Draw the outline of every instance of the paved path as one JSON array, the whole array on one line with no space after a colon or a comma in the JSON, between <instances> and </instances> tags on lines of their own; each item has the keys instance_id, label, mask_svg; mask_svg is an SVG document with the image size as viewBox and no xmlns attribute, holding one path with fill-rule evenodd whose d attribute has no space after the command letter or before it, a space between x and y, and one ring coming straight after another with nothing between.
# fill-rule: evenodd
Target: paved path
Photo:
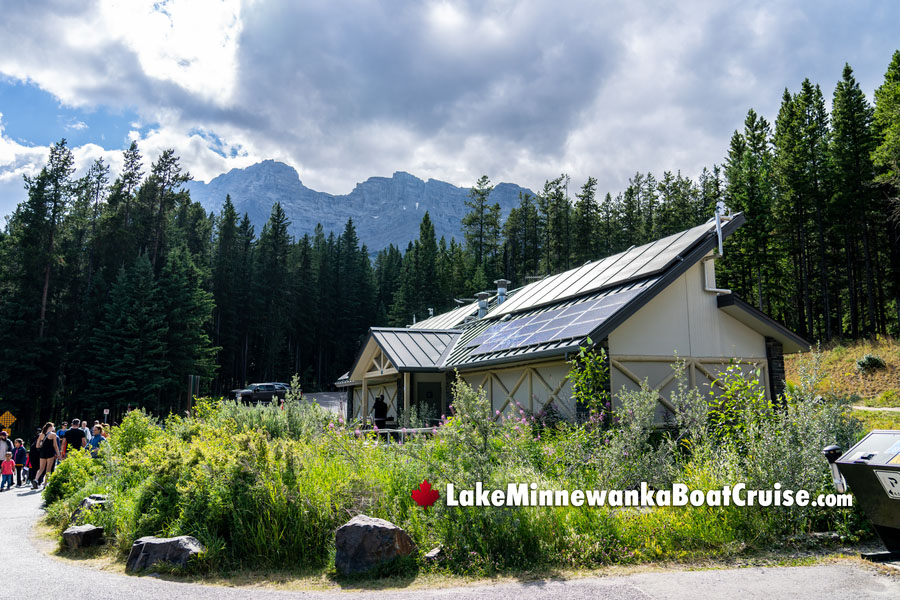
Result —
<instances>
[{"instance_id":1,"label":"paved path","mask_svg":"<svg viewBox=\"0 0 900 600\"><path fill-rule=\"evenodd\" d=\"M849 564L806 567L657 572L615 577L468 587L429 591L417 590L382 592L286 592L248 588L230 588L171 582L149 577L136 577L94 570L56 559L40 552L29 538L33 524L40 515L40 497L34 492L16 488L0 494L0 563L3 575L0 581L0 598L35 600L81 597L97 600L286 600L298 598L313 600L342 600L346 598L363 597L373 600L454 598L527 600L534 599L676 599L725 598L777 600L783 598L837 599L900 598L900 580Z\"/></svg>"},{"instance_id":2,"label":"paved path","mask_svg":"<svg viewBox=\"0 0 900 600\"><path fill-rule=\"evenodd\" d=\"M346 411L346 407L344 403L346 399L346 393L342 392L318 392L314 393L304 394L304 398L310 401L315 401L321 406L333 412L340 414Z\"/></svg>"},{"instance_id":3,"label":"paved path","mask_svg":"<svg viewBox=\"0 0 900 600\"><path fill-rule=\"evenodd\" d=\"M900 407L873 407L858 405L853 405L851 408L854 410L868 411L881 412L900 412Z\"/></svg>"}]
</instances>

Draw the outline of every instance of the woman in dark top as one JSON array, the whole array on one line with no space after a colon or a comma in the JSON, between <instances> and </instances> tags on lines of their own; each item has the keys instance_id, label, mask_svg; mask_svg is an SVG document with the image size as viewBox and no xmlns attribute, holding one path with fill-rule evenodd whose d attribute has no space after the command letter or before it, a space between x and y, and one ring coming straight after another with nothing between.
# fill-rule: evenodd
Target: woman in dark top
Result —
<instances>
[{"instance_id":1,"label":"woman in dark top","mask_svg":"<svg viewBox=\"0 0 900 600\"><path fill-rule=\"evenodd\" d=\"M57 437L55 433L55 428L53 422L48 422L43 428L41 434L38 439L37 444L40 449L40 459L41 467L32 485L35 490L42 475L48 476L52 472L56 462L59 457L59 448L57 444Z\"/></svg>"},{"instance_id":2,"label":"woman in dark top","mask_svg":"<svg viewBox=\"0 0 900 600\"><path fill-rule=\"evenodd\" d=\"M31 440L29 447L29 461L30 465L28 475L30 484L34 487L34 482L38 471L40 467L40 449L37 445L37 442L41 434L41 429L38 428Z\"/></svg>"}]
</instances>

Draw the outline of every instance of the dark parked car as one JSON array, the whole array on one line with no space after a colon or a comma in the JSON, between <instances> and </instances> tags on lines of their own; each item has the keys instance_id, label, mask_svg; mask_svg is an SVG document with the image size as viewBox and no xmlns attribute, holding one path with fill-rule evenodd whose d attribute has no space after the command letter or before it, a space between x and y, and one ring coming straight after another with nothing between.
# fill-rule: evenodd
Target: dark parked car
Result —
<instances>
[{"instance_id":1,"label":"dark parked car","mask_svg":"<svg viewBox=\"0 0 900 600\"><path fill-rule=\"evenodd\" d=\"M252 384L245 389L238 390L234 390L236 399L243 402L253 402L257 403L264 402L270 402L274 399L280 400L284 400L289 389L289 385L283 383L273 382L268 383L256 383Z\"/></svg>"}]
</instances>

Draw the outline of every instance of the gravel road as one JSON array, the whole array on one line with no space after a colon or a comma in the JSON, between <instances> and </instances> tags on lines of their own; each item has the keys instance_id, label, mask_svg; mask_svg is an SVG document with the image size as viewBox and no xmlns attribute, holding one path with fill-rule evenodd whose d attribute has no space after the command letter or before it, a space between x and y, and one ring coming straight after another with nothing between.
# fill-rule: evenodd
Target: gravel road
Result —
<instances>
[{"instance_id":1,"label":"gravel road","mask_svg":"<svg viewBox=\"0 0 900 600\"><path fill-rule=\"evenodd\" d=\"M171 582L149 577L135 577L95 570L49 556L40 551L30 538L33 526L41 514L41 499L37 492L16 488L0 493L0 561L3 575L0 579L0 598L28 600L81 597L97 600L163 600L183 598L193 600L284 600L294 598L316 600L367 597L373 600L442 598L501 599L521 600L538 599L664 599L730 598L775 600L780 599L831 599L900 598L900 580L850 563L805 567L656 572L613 577L466 587L429 591L417 590L382 592L287 592L249 588L232 588Z\"/></svg>"}]
</instances>

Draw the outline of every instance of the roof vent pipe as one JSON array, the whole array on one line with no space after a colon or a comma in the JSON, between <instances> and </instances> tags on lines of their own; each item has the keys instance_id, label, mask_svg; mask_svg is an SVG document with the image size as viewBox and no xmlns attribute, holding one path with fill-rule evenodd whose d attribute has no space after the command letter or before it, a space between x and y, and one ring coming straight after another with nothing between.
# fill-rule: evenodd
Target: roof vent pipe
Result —
<instances>
[{"instance_id":1,"label":"roof vent pipe","mask_svg":"<svg viewBox=\"0 0 900 600\"><path fill-rule=\"evenodd\" d=\"M725 212L725 206L723 201L719 200L717 203L715 213L715 221L718 240L718 255L723 256L723 245L722 218Z\"/></svg>"},{"instance_id":2,"label":"roof vent pipe","mask_svg":"<svg viewBox=\"0 0 900 600\"><path fill-rule=\"evenodd\" d=\"M488 310L488 298L492 295L487 292L478 292L476 296L478 303L478 318L483 318L487 314Z\"/></svg>"},{"instance_id":3,"label":"roof vent pipe","mask_svg":"<svg viewBox=\"0 0 900 600\"><path fill-rule=\"evenodd\" d=\"M505 302L507 294L507 288L511 281L504 279L499 279L494 281L497 286L497 298L498 296L497 304L499 305Z\"/></svg>"},{"instance_id":4,"label":"roof vent pipe","mask_svg":"<svg viewBox=\"0 0 900 600\"><path fill-rule=\"evenodd\" d=\"M704 290L717 295L724 294L724 295L731 294L732 290L718 288L716 287L715 264L715 260L720 257L714 254L704 257L701 261L703 265L704 275Z\"/></svg>"}]
</instances>

